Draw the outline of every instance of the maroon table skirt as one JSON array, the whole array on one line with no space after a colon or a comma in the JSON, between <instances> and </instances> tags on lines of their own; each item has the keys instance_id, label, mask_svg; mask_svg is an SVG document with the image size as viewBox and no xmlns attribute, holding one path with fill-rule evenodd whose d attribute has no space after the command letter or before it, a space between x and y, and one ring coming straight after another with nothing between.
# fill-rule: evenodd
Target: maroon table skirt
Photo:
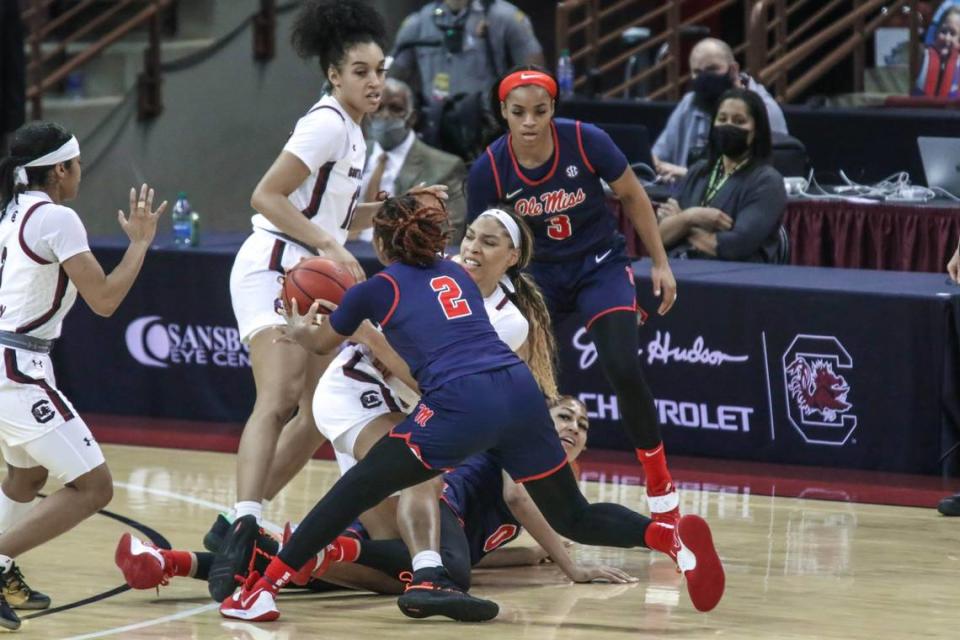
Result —
<instances>
[{"instance_id":1,"label":"maroon table skirt","mask_svg":"<svg viewBox=\"0 0 960 640\"><path fill-rule=\"evenodd\" d=\"M791 201L788 205L784 220L791 244L791 263L796 265L910 271L943 272L960 239L960 207L915 206L892 204L863 204L832 201ZM626 235L628 250L637 256L644 256L645 252L628 219L621 215L619 202L611 199L610 204L618 218L620 230Z\"/></svg>"}]
</instances>

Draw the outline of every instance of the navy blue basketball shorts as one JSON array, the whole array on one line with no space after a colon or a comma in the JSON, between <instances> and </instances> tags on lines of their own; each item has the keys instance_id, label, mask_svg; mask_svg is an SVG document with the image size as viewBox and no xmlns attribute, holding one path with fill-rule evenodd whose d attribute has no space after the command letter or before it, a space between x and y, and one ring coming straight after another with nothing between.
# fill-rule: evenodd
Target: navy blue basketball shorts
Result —
<instances>
[{"instance_id":1,"label":"navy blue basketball shorts","mask_svg":"<svg viewBox=\"0 0 960 640\"><path fill-rule=\"evenodd\" d=\"M490 451L515 482L522 482L545 477L565 466L567 460L541 392L525 363L456 378L425 394L409 416L391 431L389 436L404 439L410 449L427 468L450 470L474 453Z\"/></svg>"},{"instance_id":2,"label":"navy blue basketball shorts","mask_svg":"<svg viewBox=\"0 0 960 640\"><path fill-rule=\"evenodd\" d=\"M644 321L647 313L638 307L632 267L621 240L605 249L565 262L533 262L527 269L541 289L551 315L577 313L584 319L584 325L588 331L595 321L606 314L618 311L628 311L641 314Z\"/></svg>"}]
</instances>

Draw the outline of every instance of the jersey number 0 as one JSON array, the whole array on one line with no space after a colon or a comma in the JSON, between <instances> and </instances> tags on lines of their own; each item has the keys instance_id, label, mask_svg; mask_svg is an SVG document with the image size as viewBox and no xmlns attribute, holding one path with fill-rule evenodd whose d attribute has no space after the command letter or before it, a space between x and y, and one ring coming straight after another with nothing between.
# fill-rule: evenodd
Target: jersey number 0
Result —
<instances>
[{"instance_id":1,"label":"jersey number 0","mask_svg":"<svg viewBox=\"0 0 960 640\"><path fill-rule=\"evenodd\" d=\"M462 298L462 291L460 287L454 279L448 276L440 276L431 279L430 284L432 290L438 294L437 297L446 318L449 320L471 315L472 313L468 302Z\"/></svg>"}]
</instances>

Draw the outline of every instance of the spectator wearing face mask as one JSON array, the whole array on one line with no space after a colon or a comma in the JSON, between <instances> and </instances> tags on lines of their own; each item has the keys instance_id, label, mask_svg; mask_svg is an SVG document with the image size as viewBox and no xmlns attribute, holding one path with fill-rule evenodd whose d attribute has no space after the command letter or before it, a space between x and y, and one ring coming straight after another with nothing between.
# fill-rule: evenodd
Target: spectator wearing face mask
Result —
<instances>
[{"instance_id":1,"label":"spectator wearing face mask","mask_svg":"<svg viewBox=\"0 0 960 640\"><path fill-rule=\"evenodd\" d=\"M715 110L719 97L730 88L750 89L763 100L772 132L787 134L787 126L781 108L765 88L745 73L741 73L732 50L727 43L715 38L705 38L696 44L690 54L690 65L693 90L685 94L672 113L664 130L657 139L652 151L657 172L665 181L672 182L686 175L688 167L699 160L707 146L712 114Z\"/></svg>"},{"instance_id":2,"label":"spectator wearing face mask","mask_svg":"<svg viewBox=\"0 0 960 640\"><path fill-rule=\"evenodd\" d=\"M960 58L957 51L960 46L960 7L954 6L944 11L937 26L932 44L925 49L922 65L914 87L912 91L912 95L946 98L960 98Z\"/></svg>"},{"instance_id":3,"label":"spectator wearing face mask","mask_svg":"<svg viewBox=\"0 0 960 640\"><path fill-rule=\"evenodd\" d=\"M406 83L389 77L385 82L380 108L369 117L367 129L371 152L367 160L362 178L361 191L363 203L377 200L377 194L382 191L391 196L403 193L422 183L430 185L441 184L448 186L446 206L453 231L451 243L459 243L464 233L466 204L463 186L466 176L466 169L463 161L458 157L431 147L418 139L412 129L416 121L417 114L413 107L414 101L412 91ZM353 235L350 239L372 240L372 229Z\"/></svg>"},{"instance_id":4,"label":"spectator wearing face mask","mask_svg":"<svg viewBox=\"0 0 960 640\"><path fill-rule=\"evenodd\" d=\"M786 205L786 195L783 178L769 163L771 152L771 133L764 102L757 94L745 89L730 89L721 96L709 133L708 157L693 164L682 185L679 196L660 206L657 213L662 241L672 256L772 263L777 261L779 242L779 227Z\"/></svg>"}]
</instances>

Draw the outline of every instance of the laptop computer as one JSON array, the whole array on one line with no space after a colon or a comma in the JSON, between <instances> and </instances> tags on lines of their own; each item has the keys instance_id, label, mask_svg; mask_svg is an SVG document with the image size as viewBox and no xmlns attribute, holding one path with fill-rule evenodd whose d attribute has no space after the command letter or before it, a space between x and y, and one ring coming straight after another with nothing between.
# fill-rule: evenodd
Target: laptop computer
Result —
<instances>
[{"instance_id":1,"label":"laptop computer","mask_svg":"<svg viewBox=\"0 0 960 640\"><path fill-rule=\"evenodd\" d=\"M934 137L918 137L917 141L928 187L938 187L956 196L960 196L960 138Z\"/></svg>"}]
</instances>

